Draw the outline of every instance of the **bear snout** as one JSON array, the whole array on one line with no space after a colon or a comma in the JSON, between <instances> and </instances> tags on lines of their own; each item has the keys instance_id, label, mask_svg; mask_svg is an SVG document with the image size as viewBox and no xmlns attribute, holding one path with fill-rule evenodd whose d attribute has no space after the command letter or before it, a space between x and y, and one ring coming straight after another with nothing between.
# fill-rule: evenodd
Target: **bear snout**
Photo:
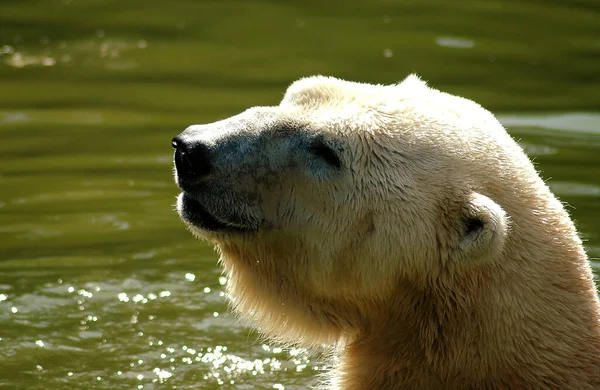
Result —
<instances>
[{"instance_id":1,"label":"bear snout","mask_svg":"<svg viewBox=\"0 0 600 390\"><path fill-rule=\"evenodd\" d=\"M256 231L259 226L259 220L247 195L235 190L234 185L246 171L240 161L245 155L238 153L240 142L223 128L221 133L215 132L220 128L210 125L199 125L190 127L172 139L172 146L175 150L174 155L175 181L183 192L179 195L176 207L183 220L200 231L227 234Z\"/></svg>"},{"instance_id":2,"label":"bear snout","mask_svg":"<svg viewBox=\"0 0 600 390\"><path fill-rule=\"evenodd\" d=\"M209 174L212 168L209 148L201 142L195 141L191 141L185 138L181 134L172 139L172 145L175 150L174 160L177 173L179 180L184 182L189 180L198 179Z\"/></svg>"}]
</instances>

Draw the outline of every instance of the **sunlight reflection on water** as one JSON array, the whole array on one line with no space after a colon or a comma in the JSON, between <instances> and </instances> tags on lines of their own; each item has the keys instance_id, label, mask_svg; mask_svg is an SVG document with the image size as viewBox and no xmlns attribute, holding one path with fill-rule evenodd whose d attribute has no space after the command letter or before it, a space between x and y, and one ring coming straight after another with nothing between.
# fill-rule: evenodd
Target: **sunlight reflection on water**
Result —
<instances>
[{"instance_id":1,"label":"sunlight reflection on water","mask_svg":"<svg viewBox=\"0 0 600 390\"><path fill-rule=\"evenodd\" d=\"M509 127L513 126L525 128L529 127L561 131L567 131L577 133L585 133L600 134L600 113L588 112L569 112L567 113L533 114L529 115L522 114L508 115L499 115L498 118L502 124Z\"/></svg>"},{"instance_id":2,"label":"sunlight reflection on water","mask_svg":"<svg viewBox=\"0 0 600 390\"><path fill-rule=\"evenodd\" d=\"M272 376L275 388L283 388L274 375L289 372L301 373L306 370L320 372L327 367L315 364L315 358L305 349L275 347L265 344L253 348L252 357L233 353L226 344L208 346L198 338L186 336L177 342L171 335L193 318L188 316L198 309L197 305L188 306L183 299L195 291L214 298L206 302L208 314L202 329L218 326L219 314L226 306L223 286L227 280L221 276L209 286L198 285L195 273L185 272L175 277L186 282L167 285L149 285L138 279L130 279L116 284L89 282L80 286L66 283L62 280L48 284L35 294L15 295L7 291L0 292L0 301L4 307L10 307L13 320L31 326L26 319L31 311L39 311L38 323L58 322L72 330L63 338L57 338L41 326L33 337L24 338L15 334L9 334L0 339L4 348L17 348L22 353L38 348L49 356L61 350L70 350L75 354L88 354L90 343L95 344L98 351L107 350L121 358L116 361L112 373L105 372L101 375L77 366L76 362L61 366L64 378L80 381L85 377L120 387L128 384L152 389L154 385L175 381L174 386L189 375L199 376L204 383L236 387L241 379L264 376L266 384ZM160 314L165 315L165 305L178 313L178 324L169 329L162 329L162 324L152 325ZM57 375L50 360L43 358L35 360L38 373ZM245 328L226 315L224 320L229 322L229 331L246 332ZM194 287L192 292L186 289L185 284ZM141 353L132 355L130 351L138 349ZM29 341L33 347L25 347ZM128 364L123 365L124 360L129 360ZM55 312L60 307L61 313Z\"/></svg>"}]
</instances>

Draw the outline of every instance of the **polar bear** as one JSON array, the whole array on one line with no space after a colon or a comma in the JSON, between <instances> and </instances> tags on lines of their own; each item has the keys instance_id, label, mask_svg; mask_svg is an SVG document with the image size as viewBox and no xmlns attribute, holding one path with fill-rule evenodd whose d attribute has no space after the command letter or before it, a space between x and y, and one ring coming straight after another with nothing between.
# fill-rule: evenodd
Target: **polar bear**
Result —
<instances>
[{"instance_id":1,"label":"polar bear","mask_svg":"<svg viewBox=\"0 0 600 390\"><path fill-rule=\"evenodd\" d=\"M437 91L413 74L397 85L372 85L319 76L305 78L291 84L279 106L251 108L240 114L215 123L191 126L174 138L176 181L182 190L176 208L194 235L215 244L228 279L227 287L236 313L254 320L260 330L277 341L304 345L335 344L341 358L330 385L343 389L483 389L600 388L600 307L587 258L573 224L565 210L538 175L530 161L491 113L472 101Z\"/></svg>"}]
</instances>

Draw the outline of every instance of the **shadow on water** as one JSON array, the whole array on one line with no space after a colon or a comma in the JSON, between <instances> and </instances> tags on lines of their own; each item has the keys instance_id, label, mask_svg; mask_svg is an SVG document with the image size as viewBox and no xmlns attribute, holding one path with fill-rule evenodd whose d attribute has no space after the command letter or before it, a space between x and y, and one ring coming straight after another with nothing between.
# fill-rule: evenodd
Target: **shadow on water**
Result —
<instances>
[{"instance_id":1,"label":"shadow on water","mask_svg":"<svg viewBox=\"0 0 600 390\"><path fill-rule=\"evenodd\" d=\"M211 248L192 239L172 210L177 190L172 182L170 139L189 124L214 121L255 105L276 104L291 80L317 72L367 82L394 83L414 71L440 89L474 99L497 114L530 155L554 191L569 206L592 258L600 258L600 88L600 6L588 1L380 1L331 3L313 1L213 2L205 1L5 0L0 3L0 387L29 389L96 388L306 388L327 367L306 351L263 344L252 331L228 314L217 257Z\"/></svg>"}]
</instances>

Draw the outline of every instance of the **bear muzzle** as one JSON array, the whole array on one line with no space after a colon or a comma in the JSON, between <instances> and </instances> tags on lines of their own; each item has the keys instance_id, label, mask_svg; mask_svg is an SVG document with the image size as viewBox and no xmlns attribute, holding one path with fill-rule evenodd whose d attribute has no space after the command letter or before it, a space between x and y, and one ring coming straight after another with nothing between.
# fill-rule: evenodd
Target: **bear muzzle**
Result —
<instances>
[{"instance_id":1,"label":"bear muzzle","mask_svg":"<svg viewBox=\"0 0 600 390\"><path fill-rule=\"evenodd\" d=\"M223 165L217 156L222 152L215 144L197 137L191 137L184 132L172 139L172 146L175 150L174 154L175 180L183 192L179 195L176 206L181 218L188 224L203 231L218 232L249 232L258 230L258 225L255 218L250 218L246 211L248 202L242 196L226 186L227 180L223 180Z\"/></svg>"}]
</instances>

